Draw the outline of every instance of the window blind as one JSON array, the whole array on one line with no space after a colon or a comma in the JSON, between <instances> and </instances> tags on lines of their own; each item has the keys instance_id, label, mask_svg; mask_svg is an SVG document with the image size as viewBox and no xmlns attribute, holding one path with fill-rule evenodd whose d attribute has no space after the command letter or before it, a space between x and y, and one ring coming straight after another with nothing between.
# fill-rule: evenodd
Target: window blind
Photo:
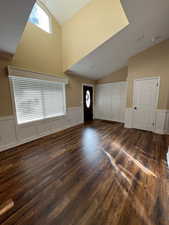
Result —
<instances>
[{"instance_id":1,"label":"window blind","mask_svg":"<svg viewBox=\"0 0 169 225\"><path fill-rule=\"evenodd\" d=\"M66 110L65 107L65 84L56 82L44 81L39 79L25 78L21 77L17 77L11 76L12 81L15 104L16 109L17 123L20 124L31 122L48 118L60 116L64 115Z\"/></svg>"}]
</instances>

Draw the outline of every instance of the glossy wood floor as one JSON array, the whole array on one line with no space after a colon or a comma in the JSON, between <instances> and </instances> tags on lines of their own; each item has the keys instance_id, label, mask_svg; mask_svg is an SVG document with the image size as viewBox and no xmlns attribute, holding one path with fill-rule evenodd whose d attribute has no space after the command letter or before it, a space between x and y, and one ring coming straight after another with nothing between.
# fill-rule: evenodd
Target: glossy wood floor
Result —
<instances>
[{"instance_id":1,"label":"glossy wood floor","mask_svg":"<svg viewBox=\"0 0 169 225\"><path fill-rule=\"evenodd\" d=\"M2 216L0 218L0 224L5 225L116 225L169 225L169 172L167 168L166 158L166 154L169 142L169 137L132 129L125 129L121 123L110 123L102 121L95 121L85 126L81 125L67 130L18 147L0 154L0 201L2 203L11 199L14 201L14 207Z\"/></svg>"}]
</instances>

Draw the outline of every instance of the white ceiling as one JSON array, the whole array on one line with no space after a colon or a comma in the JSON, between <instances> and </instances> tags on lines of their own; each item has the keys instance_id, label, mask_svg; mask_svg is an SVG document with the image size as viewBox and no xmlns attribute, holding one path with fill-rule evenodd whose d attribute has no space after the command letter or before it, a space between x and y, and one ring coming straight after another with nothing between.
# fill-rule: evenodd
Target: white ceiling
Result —
<instances>
[{"instance_id":1,"label":"white ceiling","mask_svg":"<svg viewBox=\"0 0 169 225\"><path fill-rule=\"evenodd\" d=\"M68 20L76 13L87 4L92 0L41 0L48 8L50 11L55 17L57 21L61 24L62 24Z\"/></svg>"},{"instance_id":2,"label":"white ceiling","mask_svg":"<svg viewBox=\"0 0 169 225\"><path fill-rule=\"evenodd\" d=\"M35 0L2 0L0 3L0 51L6 52L14 54L17 46L24 30L26 24L30 13L34 4Z\"/></svg>"},{"instance_id":3,"label":"white ceiling","mask_svg":"<svg viewBox=\"0 0 169 225\"><path fill-rule=\"evenodd\" d=\"M124 66L126 66L130 57L135 55L140 52L156 44L161 41L169 38L169 0L163 0L162 1L156 0L121 0L122 4L130 23L129 26L107 41L102 45L90 54L84 58L78 63L72 66L70 70L74 73L96 80L117 70ZM154 37L158 37L154 43L152 40Z\"/></svg>"}]
</instances>

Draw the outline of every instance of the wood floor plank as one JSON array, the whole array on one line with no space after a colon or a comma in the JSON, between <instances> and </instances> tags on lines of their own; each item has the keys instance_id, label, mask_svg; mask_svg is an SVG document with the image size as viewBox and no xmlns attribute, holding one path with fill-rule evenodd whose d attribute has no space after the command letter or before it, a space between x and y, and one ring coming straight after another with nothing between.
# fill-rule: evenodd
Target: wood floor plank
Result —
<instances>
[{"instance_id":1,"label":"wood floor plank","mask_svg":"<svg viewBox=\"0 0 169 225\"><path fill-rule=\"evenodd\" d=\"M96 120L92 122L84 125L79 125L26 144L19 146L4 152L0 153L0 204L12 199L14 203L12 207L0 216L0 224L3 225L169 225L169 170L167 166L166 158L169 142L169 135L160 135L149 132L133 129L124 128L123 123L109 122Z\"/></svg>"}]
</instances>

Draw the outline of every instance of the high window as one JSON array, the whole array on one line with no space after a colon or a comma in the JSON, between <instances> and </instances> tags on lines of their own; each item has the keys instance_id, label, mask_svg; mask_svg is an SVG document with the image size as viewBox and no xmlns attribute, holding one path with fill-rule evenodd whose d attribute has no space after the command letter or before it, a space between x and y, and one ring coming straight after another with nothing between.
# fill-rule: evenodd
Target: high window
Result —
<instances>
[{"instance_id":1,"label":"high window","mask_svg":"<svg viewBox=\"0 0 169 225\"><path fill-rule=\"evenodd\" d=\"M31 122L48 118L56 117L65 115L66 110L65 103L65 84L61 83L36 79L29 78L17 77L14 76L10 79L12 80L14 99L16 111L17 123L20 124Z\"/></svg>"},{"instance_id":2,"label":"high window","mask_svg":"<svg viewBox=\"0 0 169 225\"><path fill-rule=\"evenodd\" d=\"M39 4L35 3L35 4L29 18L29 22L30 22L35 25L47 32L49 33L51 32L51 28L50 17L48 13L47 14L47 10L44 10Z\"/></svg>"}]
</instances>

